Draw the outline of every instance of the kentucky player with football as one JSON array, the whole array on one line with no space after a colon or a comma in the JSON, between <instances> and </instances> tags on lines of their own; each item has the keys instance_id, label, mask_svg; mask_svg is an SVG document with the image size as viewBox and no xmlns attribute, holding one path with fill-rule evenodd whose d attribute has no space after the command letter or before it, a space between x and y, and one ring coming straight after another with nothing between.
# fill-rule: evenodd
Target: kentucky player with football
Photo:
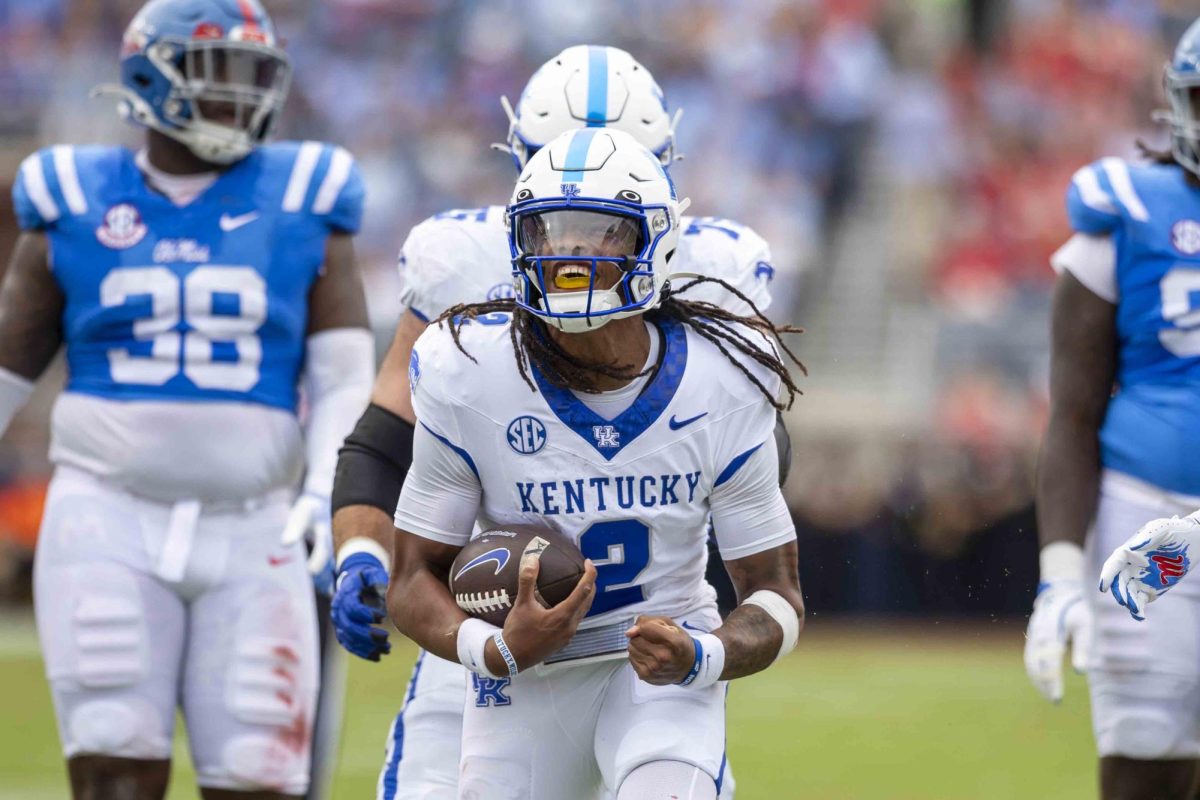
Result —
<instances>
[{"instance_id":1,"label":"kentucky player with football","mask_svg":"<svg viewBox=\"0 0 1200 800\"><path fill-rule=\"evenodd\" d=\"M516 297L452 307L427 329L415 346L409 372L417 421L413 459L395 516L398 533L387 606L399 629L436 657L461 663L473 674L464 718L458 793L462 797L586 798L604 790L620 798L666 796L717 798L724 761L724 682L763 670L795 646L803 615L794 527L779 487L774 420L796 392L770 322L672 296L669 278L684 208L658 158L622 131L585 129L564 134L534 154L520 176L507 212ZM577 544L590 563L569 599L547 610L532 598L538 562L522 564L521 589L502 629L462 612L447 590L445 574L477 523L482 527L522 523L552 527ZM709 514L741 603L722 623L704 570Z\"/></svg>"},{"instance_id":2,"label":"kentucky player with football","mask_svg":"<svg viewBox=\"0 0 1200 800\"><path fill-rule=\"evenodd\" d=\"M392 516L411 454L413 414L406 375L413 345L428 323L454 304L512 297L512 273L503 206L442 212L414 227L403 246L400 259L403 315L375 385L371 404L342 453L334 489L335 537L339 544L339 591L335 599L335 619L341 641L355 654L375 661L389 650L384 630L370 626L381 619L393 533ZM563 132L588 127L615 128L629 133L658 156L666 168L676 159L674 140L675 115L669 114L662 91L648 70L625 51L613 47L575 45L549 60L531 78L515 108L501 99L510 120L506 149L520 171L534 152ZM387 735L387 753L379 785L380 798L455 797L462 708L467 677L460 665L422 654L405 695L404 707ZM768 246L752 229L725 219L684 217L673 268L723 280L741 293L741 297L715 281L697 282L685 290L687 298L712 302L740 314L770 304L769 283L774 271ZM791 457L782 422L778 426L781 482ZM733 797L733 777L723 782L723 798ZM724 571L714 553L710 574Z\"/></svg>"},{"instance_id":3,"label":"kentucky player with football","mask_svg":"<svg viewBox=\"0 0 1200 800\"><path fill-rule=\"evenodd\" d=\"M290 85L290 65L258 0L151 0L130 23L122 45L121 84L101 89L118 96L123 116L147 129L144 148L54 146L23 161L13 191L21 233L0 293L0 426L7 424L59 347L65 343L69 378L53 410L51 456L56 465L36 555L34 607L74 797L162 798L167 787L176 705L182 708L202 795L207 799L302 797L309 783L309 747L319 679L314 597L301 544L281 545L281 529L328 528L328 506L337 448L365 405L373 375L373 352L351 238L360 225L364 185L347 151L317 142L265 144ZM301 430L297 387L303 386L307 425Z\"/></svg>"},{"instance_id":4,"label":"kentucky player with football","mask_svg":"<svg viewBox=\"0 0 1200 800\"><path fill-rule=\"evenodd\" d=\"M1038 507L1041 540L1041 585L1029 626L1025 665L1036 686L1052 701L1062 696L1062 661L1066 643L1073 638L1075 667L1088 673L1103 798L1194 798L1200 785L1200 584L1183 583L1175 598L1142 622L1146 604L1179 580L1189 567L1197 522L1183 515L1200 505L1200 471L1194 454L1200 444L1200 181L1200 71L1200 25L1186 31L1165 74L1173 147L1144 166L1109 157L1077 171L1068 192L1068 211L1075 234L1052 258L1060 276L1053 303L1051 413L1039 470ZM1129 613L1093 590L1095 577Z\"/></svg>"}]
</instances>

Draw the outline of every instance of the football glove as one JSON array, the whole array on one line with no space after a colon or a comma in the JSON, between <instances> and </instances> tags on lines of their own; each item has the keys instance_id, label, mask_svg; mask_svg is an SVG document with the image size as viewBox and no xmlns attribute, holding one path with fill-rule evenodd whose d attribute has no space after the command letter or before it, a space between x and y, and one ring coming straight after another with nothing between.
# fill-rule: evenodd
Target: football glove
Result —
<instances>
[{"instance_id":1,"label":"football glove","mask_svg":"<svg viewBox=\"0 0 1200 800\"><path fill-rule=\"evenodd\" d=\"M294 503L281 536L282 545L289 546L306 539L310 547L308 566L316 590L327 597L333 593L333 557L330 500L305 491Z\"/></svg>"},{"instance_id":2,"label":"football glove","mask_svg":"<svg viewBox=\"0 0 1200 800\"><path fill-rule=\"evenodd\" d=\"M1090 651L1092 630L1091 612L1084 599L1082 578L1083 556L1080 548L1072 543L1060 542L1047 545L1042 552L1042 577L1027 629L1024 661L1027 674L1035 687L1048 701L1059 703L1064 694L1063 662L1068 642L1072 648L1072 665L1078 673L1086 668Z\"/></svg>"},{"instance_id":3,"label":"football glove","mask_svg":"<svg viewBox=\"0 0 1200 800\"><path fill-rule=\"evenodd\" d=\"M1200 545L1200 522L1191 516L1157 519L1148 523L1109 556L1102 568L1099 588L1102 593L1110 590L1115 601L1127 609L1135 620L1144 620L1147 605L1180 581L1190 569L1190 551Z\"/></svg>"},{"instance_id":4,"label":"football glove","mask_svg":"<svg viewBox=\"0 0 1200 800\"><path fill-rule=\"evenodd\" d=\"M378 558L368 553L358 552L346 557L337 570L336 589L333 596L331 615L337 640L350 652L361 658L377 662L391 650L388 631L375 626L383 622L386 616L385 596L388 586L388 573Z\"/></svg>"}]
</instances>

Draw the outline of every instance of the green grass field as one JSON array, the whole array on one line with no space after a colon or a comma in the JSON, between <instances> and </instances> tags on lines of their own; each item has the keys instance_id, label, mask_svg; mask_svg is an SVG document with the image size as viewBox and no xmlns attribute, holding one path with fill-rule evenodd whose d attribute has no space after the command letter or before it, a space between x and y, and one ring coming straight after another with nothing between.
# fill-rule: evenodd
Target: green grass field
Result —
<instances>
[{"instance_id":1,"label":"green grass field","mask_svg":"<svg viewBox=\"0 0 1200 800\"><path fill-rule=\"evenodd\" d=\"M797 652L764 674L736 682L729 695L729 752L741 800L798 798L896 800L979 800L1023 797L1068 799L1095 797L1095 772L1084 681L1072 675L1062 706L1046 705L1029 686L1021 669L1021 630L998 626L971 628L908 624L902 626L826 624L810 621ZM68 796L50 703L30 619L0 617L0 799L38 800ZM337 798L372 798L388 725L403 691L415 651L405 642L381 665L356 661L351 670L345 734L335 793ZM183 742L178 742L171 798L197 798Z\"/></svg>"}]
</instances>

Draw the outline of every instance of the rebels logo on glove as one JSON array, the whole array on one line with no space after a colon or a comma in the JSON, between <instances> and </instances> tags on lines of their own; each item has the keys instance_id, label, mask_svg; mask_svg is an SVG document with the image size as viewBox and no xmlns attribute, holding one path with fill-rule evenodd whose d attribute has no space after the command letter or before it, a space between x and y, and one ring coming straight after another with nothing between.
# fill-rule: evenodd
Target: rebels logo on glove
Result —
<instances>
[{"instance_id":1,"label":"rebels logo on glove","mask_svg":"<svg viewBox=\"0 0 1200 800\"><path fill-rule=\"evenodd\" d=\"M1157 568L1158 585L1168 587L1177 582L1188 571L1189 563L1186 554L1186 547L1178 555L1170 556L1166 550L1154 553L1149 556L1149 560L1153 566ZM1143 582L1154 585L1153 578L1155 574L1153 570L1149 570L1147 575L1143 578Z\"/></svg>"},{"instance_id":2,"label":"rebels logo on glove","mask_svg":"<svg viewBox=\"0 0 1200 800\"><path fill-rule=\"evenodd\" d=\"M1192 546L1200 543L1200 522L1190 517L1155 520L1147 524L1123 545L1115 550L1105 563L1101 575L1099 591L1110 591L1117 603L1128 609L1134 619L1143 620L1146 606L1179 582L1188 573L1191 563L1188 555Z\"/></svg>"}]
</instances>

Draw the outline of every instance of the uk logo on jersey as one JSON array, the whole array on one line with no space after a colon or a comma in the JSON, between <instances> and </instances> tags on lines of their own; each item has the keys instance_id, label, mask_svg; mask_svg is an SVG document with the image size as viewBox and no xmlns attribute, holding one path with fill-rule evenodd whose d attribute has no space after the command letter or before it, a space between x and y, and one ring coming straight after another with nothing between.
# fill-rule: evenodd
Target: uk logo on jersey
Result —
<instances>
[{"instance_id":1,"label":"uk logo on jersey","mask_svg":"<svg viewBox=\"0 0 1200 800\"><path fill-rule=\"evenodd\" d=\"M543 423L535 417L529 416L521 416L514 419L507 428L507 440L510 446L515 452L525 455L535 454L541 450L545 444L547 436L547 432Z\"/></svg>"},{"instance_id":2,"label":"uk logo on jersey","mask_svg":"<svg viewBox=\"0 0 1200 800\"><path fill-rule=\"evenodd\" d=\"M620 448L619 433L613 425L598 425L592 427L592 432L597 447L604 448Z\"/></svg>"}]
</instances>

